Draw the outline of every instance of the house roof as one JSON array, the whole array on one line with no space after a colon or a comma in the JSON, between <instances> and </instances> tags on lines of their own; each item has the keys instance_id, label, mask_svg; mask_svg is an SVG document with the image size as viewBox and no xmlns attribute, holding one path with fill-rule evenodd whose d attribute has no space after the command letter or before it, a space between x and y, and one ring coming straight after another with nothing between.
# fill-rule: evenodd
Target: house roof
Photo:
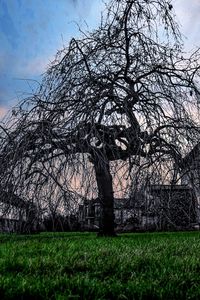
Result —
<instances>
[{"instance_id":1,"label":"house roof","mask_svg":"<svg viewBox=\"0 0 200 300\"><path fill-rule=\"evenodd\" d=\"M163 197L166 197L163 195L168 195L168 196L172 195L176 195L177 191L180 195L181 194L186 196L183 196L187 198L194 197L195 200L195 194L193 189L192 188L192 187L185 185L153 185L149 187L149 191L148 191L151 196L155 197L154 200L157 199L158 201L157 197L162 200Z\"/></svg>"},{"instance_id":2,"label":"house roof","mask_svg":"<svg viewBox=\"0 0 200 300\"><path fill-rule=\"evenodd\" d=\"M188 168L188 165L189 167L191 163L195 161L199 156L200 158L200 143L196 144L190 152L186 154L186 155L182 160L182 167L184 168Z\"/></svg>"},{"instance_id":3,"label":"house roof","mask_svg":"<svg viewBox=\"0 0 200 300\"><path fill-rule=\"evenodd\" d=\"M27 202L14 193L15 192L10 191L6 191L0 187L0 202L11 205L17 208L26 209L36 209L35 205L33 203Z\"/></svg>"},{"instance_id":4,"label":"house roof","mask_svg":"<svg viewBox=\"0 0 200 300\"><path fill-rule=\"evenodd\" d=\"M149 186L149 190L150 192L155 191L167 191L182 190L192 190L192 188L186 185L172 185L174 184L168 185L161 184L157 184L155 185L151 185Z\"/></svg>"}]
</instances>

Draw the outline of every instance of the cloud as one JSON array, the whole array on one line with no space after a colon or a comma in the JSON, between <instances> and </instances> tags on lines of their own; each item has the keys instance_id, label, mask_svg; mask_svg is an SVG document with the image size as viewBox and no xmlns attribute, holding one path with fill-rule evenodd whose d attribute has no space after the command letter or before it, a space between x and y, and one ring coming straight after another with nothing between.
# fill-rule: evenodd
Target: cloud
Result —
<instances>
[{"instance_id":1,"label":"cloud","mask_svg":"<svg viewBox=\"0 0 200 300\"><path fill-rule=\"evenodd\" d=\"M16 71L15 69L16 74L24 76L36 76L40 75L46 71L54 56L52 55L46 56L40 56L30 60L22 61L20 65L17 66Z\"/></svg>"},{"instance_id":2,"label":"cloud","mask_svg":"<svg viewBox=\"0 0 200 300\"><path fill-rule=\"evenodd\" d=\"M75 0L77 1L70 0L70 2L74 4L73 14L71 9L71 15L68 15L68 19L72 19L69 21L74 21L78 23L81 28L85 27L86 23L89 27L89 28L93 28L97 26L100 20L101 15L101 11L105 8L105 3L101 0Z\"/></svg>"},{"instance_id":3,"label":"cloud","mask_svg":"<svg viewBox=\"0 0 200 300\"><path fill-rule=\"evenodd\" d=\"M182 1L184 0L174 0L174 4L175 12L177 16L177 18L181 26L181 30L187 39L186 40L186 47L189 49L194 47L195 46L200 45L200 36L199 32L200 24L200 17L199 19L200 13L200 1L198 0Z\"/></svg>"},{"instance_id":4,"label":"cloud","mask_svg":"<svg viewBox=\"0 0 200 300\"><path fill-rule=\"evenodd\" d=\"M5 99L7 96L7 90L1 87L0 88L0 107L5 104Z\"/></svg>"},{"instance_id":5,"label":"cloud","mask_svg":"<svg viewBox=\"0 0 200 300\"><path fill-rule=\"evenodd\" d=\"M71 0L72 3L76 6L78 1L79 0Z\"/></svg>"},{"instance_id":6,"label":"cloud","mask_svg":"<svg viewBox=\"0 0 200 300\"><path fill-rule=\"evenodd\" d=\"M1 73L4 69L5 65L5 56L4 55L0 53L0 67Z\"/></svg>"},{"instance_id":7,"label":"cloud","mask_svg":"<svg viewBox=\"0 0 200 300\"><path fill-rule=\"evenodd\" d=\"M3 118L8 112L8 108L1 106L0 107L0 119L4 119Z\"/></svg>"},{"instance_id":8,"label":"cloud","mask_svg":"<svg viewBox=\"0 0 200 300\"><path fill-rule=\"evenodd\" d=\"M4 107L5 108L10 107L11 104L15 102L16 102L16 97L17 99L16 93L12 92L11 89L9 85L7 86L2 87L2 85L0 85L0 107Z\"/></svg>"},{"instance_id":9,"label":"cloud","mask_svg":"<svg viewBox=\"0 0 200 300\"><path fill-rule=\"evenodd\" d=\"M27 76L36 76L40 75L45 72L49 65L54 59L56 54L56 49L55 52L53 50L51 54L40 53L35 57L34 58L30 57L19 57L16 55L12 55L9 53L4 53L0 51L0 77L1 81L2 79L6 80L10 77ZM1 87L1 82L0 85Z\"/></svg>"},{"instance_id":10,"label":"cloud","mask_svg":"<svg viewBox=\"0 0 200 300\"><path fill-rule=\"evenodd\" d=\"M8 41L9 41L13 48L16 48L17 46L17 40L19 36L18 30L16 28L11 16L10 16L6 2L2 1L0 3L1 12L0 19L0 25L1 33L2 33L6 36Z\"/></svg>"}]
</instances>

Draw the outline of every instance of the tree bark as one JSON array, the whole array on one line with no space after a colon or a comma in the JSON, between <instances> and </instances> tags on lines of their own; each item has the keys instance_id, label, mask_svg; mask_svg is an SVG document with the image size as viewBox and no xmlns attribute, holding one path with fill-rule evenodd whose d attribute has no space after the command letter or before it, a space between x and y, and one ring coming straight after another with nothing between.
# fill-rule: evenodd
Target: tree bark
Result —
<instances>
[{"instance_id":1,"label":"tree bark","mask_svg":"<svg viewBox=\"0 0 200 300\"><path fill-rule=\"evenodd\" d=\"M102 161L104 162L95 161L94 164L95 171L97 184L98 188L98 199L99 197L101 207L100 222L99 236L115 236L114 223L114 197L112 181L112 176L110 172L109 163L109 161Z\"/></svg>"}]
</instances>

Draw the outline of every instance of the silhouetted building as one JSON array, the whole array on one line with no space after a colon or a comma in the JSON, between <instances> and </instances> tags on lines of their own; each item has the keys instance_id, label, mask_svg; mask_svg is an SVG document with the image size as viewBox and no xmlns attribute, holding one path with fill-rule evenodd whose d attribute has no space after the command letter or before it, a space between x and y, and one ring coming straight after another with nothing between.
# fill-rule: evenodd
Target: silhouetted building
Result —
<instances>
[{"instance_id":1,"label":"silhouetted building","mask_svg":"<svg viewBox=\"0 0 200 300\"><path fill-rule=\"evenodd\" d=\"M27 202L11 191L7 191L3 190L0 186L0 231L3 232L28 232L26 233L32 232L37 230L37 209L35 205L33 203Z\"/></svg>"},{"instance_id":2,"label":"silhouetted building","mask_svg":"<svg viewBox=\"0 0 200 300\"><path fill-rule=\"evenodd\" d=\"M131 223L132 227L128 228L146 230L153 229L151 230L187 229L197 222L197 200L194 192L192 188L184 185L150 185L143 194L140 194L140 199L136 198L124 199L114 199L114 210L116 226L125 226ZM84 200L83 202L79 207L79 221L83 229L94 229L99 227L101 212L101 207L99 199Z\"/></svg>"},{"instance_id":3,"label":"silhouetted building","mask_svg":"<svg viewBox=\"0 0 200 300\"><path fill-rule=\"evenodd\" d=\"M194 191L191 187L184 185L151 185L148 190L147 205L147 216L149 215L155 217L155 223L158 229L162 229L164 230L171 229L175 229L188 228L197 222L197 200Z\"/></svg>"}]
</instances>

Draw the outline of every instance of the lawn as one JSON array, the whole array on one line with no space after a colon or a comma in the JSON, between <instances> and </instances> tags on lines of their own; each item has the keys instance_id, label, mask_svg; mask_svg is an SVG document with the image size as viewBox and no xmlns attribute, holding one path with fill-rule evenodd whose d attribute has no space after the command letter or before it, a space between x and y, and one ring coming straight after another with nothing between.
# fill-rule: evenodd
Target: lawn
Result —
<instances>
[{"instance_id":1,"label":"lawn","mask_svg":"<svg viewBox=\"0 0 200 300\"><path fill-rule=\"evenodd\" d=\"M97 238L94 233L45 233L27 236L0 234L0 299L109 299L200 299L200 232L181 232L179 233L140 233L120 235L116 238Z\"/></svg>"}]
</instances>

